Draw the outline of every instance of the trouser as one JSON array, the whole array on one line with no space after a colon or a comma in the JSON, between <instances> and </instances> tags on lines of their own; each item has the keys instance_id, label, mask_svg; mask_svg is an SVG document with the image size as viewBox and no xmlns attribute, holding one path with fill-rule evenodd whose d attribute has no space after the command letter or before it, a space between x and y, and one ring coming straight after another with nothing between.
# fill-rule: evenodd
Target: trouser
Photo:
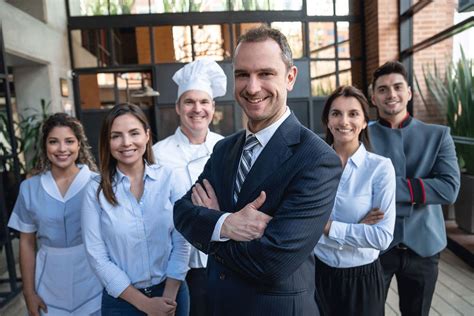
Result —
<instances>
[{"instance_id":1,"label":"trouser","mask_svg":"<svg viewBox=\"0 0 474 316\"><path fill-rule=\"evenodd\" d=\"M320 307L321 315L328 316L350 315L377 316L383 315L384 311L384 285L382 269L378 259L370 264L347 268L337 268L326 265L316 257L316 285L318 296L317 300Z\"/></svg>"},{"instance_id":2,"label":"trouser","mask_svg":"<svg viewBox=\"0 0 474 316\"><path fill-rule=\"evenodd\" d=\"M109 295L104 288L102 299L102 316L141 316L146 314L137 309L135 306L120 298L115 298ZM176 299L177 306L175 316L189 316L189 291L186 282L182 282L178 291ZM165 281L161 283L150 287L145 290L139 289L141 292L150 297L161 297L163 293L165 285Z\"/></svg>"},{"instance_id":3,"label":"trouser","mask_svg":"<svg viewBox=\"0 0 474 316\"><path fill-rule=\"evenodd\" d=\"M432 300L438 275L438 264L440 255L439 253L429 257L422 257L402 244L396 246L380 256L381 263L383 268L385 288L385 299L387 295L393 275L395 275L397 280L398 285L399 305L400 311L403 316L422 316L429 315Z\"/></svg>"},{"instance_id":4,"label":"trouser","mask_svg":"<svg viewBox=\"0 0 474 316\"><path fill-rule=\"evenodd\" d=\"M190 316L209 316L208 307L208 303L207 278L206 268L191 268L188 272L186 277L186 281L188 284L190 296Z\"/></svg>"}]
</instances>

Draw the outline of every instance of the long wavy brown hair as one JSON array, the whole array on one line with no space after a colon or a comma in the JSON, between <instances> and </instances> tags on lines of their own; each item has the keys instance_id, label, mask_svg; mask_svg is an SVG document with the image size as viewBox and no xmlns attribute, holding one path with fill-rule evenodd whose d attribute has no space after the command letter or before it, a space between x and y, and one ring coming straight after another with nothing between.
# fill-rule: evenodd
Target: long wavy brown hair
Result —
<instances>
[{"instance_id":1,"label":"long wavy brown hair","mask_svg":"<svg viewBox=\"0 0 474 316\"><path fill-rule=\"evenodd\" d=\"M121 115L130 114L137 118L142 124L145 132L151 130L146 116L139 106L129 103L122 103L114 106L107 114L103 121L100 134L99 145L99 155L101 180L97 192L97 198L99 199L100 192L102 191L107 201L115 207L119 204L113 191L114 181L117 170L117 160L112 156L110 148L111 130L114 120ZM145 164L154 164L155 162L152 147L152 139L151 134L150 135L143 158Z\"/></svg>"},{"instance_id":2,"label":"long wavy brown hair","mask_svg":"<svg viewBox=\"0 0 474 316\"><path fill-rule=\"evenodd\" d=\"M323 109L321 118L322 122L326 129L326 142L330 145L332 145L334 141L334 137L328 127L329 115L330 109L332 104L336 98L341 97L354 97L361 105L365 121L368 125L369 121L369 105L367 100L362 91L352 86L343 86L345 85L339 87L331 93L326 101ZM371 149L371 144L368 131L368 126L361 131L359 135L359 139L364 145L369 152Z\"/></svg>"},{"instance_id":3,"label":"long wavy brown hair","mask_svg":"<svg viewBox=\"0 0 474 316\"><path fill-rule=\"evenodd\" d=\"M40 152L38 161L35 167L31 172L32 175L40 174L51 169L51 163L47 156L47 152L46 147L47 143L47 139L51 131L56 127L69 127L72 131L77 139L80 147L78 157L75 163L78 164L86 164L92 171L97 171L97 167L93 156L91 153L89 144L82 125L79 120L65 113L56 113L51 115L42 123L40 145Z\"/></svg>"}]
</instances>

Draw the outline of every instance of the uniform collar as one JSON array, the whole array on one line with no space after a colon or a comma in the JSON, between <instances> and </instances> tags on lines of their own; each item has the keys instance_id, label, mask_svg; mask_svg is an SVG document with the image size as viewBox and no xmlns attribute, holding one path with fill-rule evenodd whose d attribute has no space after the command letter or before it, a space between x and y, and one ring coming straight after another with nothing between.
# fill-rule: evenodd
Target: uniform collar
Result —
<instances>
[{"instance_id":1,"label":"uniform collar","mask_svg":"<svg viewBox=\"0 0 474 316\"><path fill-rule=\"evenodd\" d=\"M392 124L388 121L380 117L379 120L380 124L386 127L391 128L403 128L409 125L412 119L412 118L409 113L407 113L403 120L402 120L398 126L392 126Z\"/></svg>"},{"instance_id":2,"label":"uniform collar","mask_svg":"<svg viewBox=\"0 0 474 316\"><path fill-rule=\"evenodd\" d=\"M52 174L50 170L47 171L40 176L41 185L48 194L53 198L57 200L62 202L66 202L77 194L89 181L91 176L91 172L87 165L81 165L83 164L77 166L81 169L80 170L70 185L64 197L61 194Z\"/></svg>"},{"instance_id":3,"label":"uniform collar","mask_svg":"<svg viewBox=\"0 0 474 316\"><path fill-rule=\"evenodd\" d=\"M178 127L175 132L175 134L178 140L178 144L179 143L189 146L196 145L204 145L209 152L212 151L209 149L212 149L212 146L210 146L210 140L209 133L210 135L210 130L208 129L206 136L205 142L202 144L191 144L187 136L182 132L181 127Z\"/></svg>"}]
</instances>

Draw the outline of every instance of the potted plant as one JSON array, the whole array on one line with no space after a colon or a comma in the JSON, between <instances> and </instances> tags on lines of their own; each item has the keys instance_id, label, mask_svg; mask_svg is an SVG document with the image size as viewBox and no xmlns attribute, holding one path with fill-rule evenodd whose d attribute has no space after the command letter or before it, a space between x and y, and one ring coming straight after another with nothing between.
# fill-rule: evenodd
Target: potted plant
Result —
<instances>
[{"instance_id":1,"label":"potted plant","mask_svg":"<svg viewBox=\"0 0 474 316\"><path fill-rule=\"evenodd\" d=\"M42 123L48 116L48 109L50 103L46 104L45 100L41 99L41 106L40 110L37 109L27 108L29 115L25 116L20 115L18 121L13 121L14 132L13 139L16 143L17 151L16 155L18 156L20 171L20 178L25 179L35 166L39 156L39 150L38 146L40 142L41 127ZM1 173L6 197L5 201L8 210L11 211L18 192L18 188L17 177L14 173L13 168L13 158L3 160L0 166L0 173ZM10 142L9 132L7 126L8 121L5 112L0 112L0 156L5 157L13 154Z\"/></svg>"},{"instance_id":2,"label":"potted plant","mask_svg":"<svg viewBox=\"0 0 474 316\"><path fill-rule=\"evenodd\" d=\"M451 129L451 133L457 138L456 148L461 170L461 185L459 194L455 206L455 218L456 222L460 228L470 233L474 233L474 118L474 81L473 77L474 73L473 60L466 57L461 47L461 58L455 63L451 62L448 66L444 76L441 76L439 71L435 63L433 71L429 69L423 68L426 85L435 99L438 106L446 110L447 116L447 122Z\"/></svg>"}]
</instances>

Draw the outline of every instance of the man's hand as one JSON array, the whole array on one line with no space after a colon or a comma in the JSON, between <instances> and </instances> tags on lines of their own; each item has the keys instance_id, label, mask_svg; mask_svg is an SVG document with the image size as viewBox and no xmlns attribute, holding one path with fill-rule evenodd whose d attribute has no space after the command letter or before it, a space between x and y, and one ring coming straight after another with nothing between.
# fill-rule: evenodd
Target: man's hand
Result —
<instances>
[{"instance_id":1,"label":"man's hand","mask_svg":"<svg viewBox=\"0 0 474 316\"><path fill-rule=\"evenodd\" d=\"M204 187L198 183L192 188L192 192L191 199L194 205L206 207L210 209L216 210L220 210L219 204L214 190L212 186L208 180L204 179L203 182Z\"/></svg>"},{"instance_id":2,"label":"man's hand","mask_svg":"<svg viewBox=\"0 0 474 316\"><path fill-rule=\"evenodd\" d=\"M261 237L266 229L268 223L272 218L272 217L258 210L262 206L266 199L266 195L263 190L258 197L252 202L248 204L241 210L228 216L224 221L221 230L221 237L231 239L235 241L250 241Z\"/></svg>"},{"instance_id":3,"label":"man's hand","mask_svg":"<svg viewBox=\"0 0 474 316\"><path fill-rule=\"evenodd\" d=\"M383 212L378 208L373 208L373 209L369 211L366 215L359 223L370 225L376 224L381 221L384 217L384 212Z\"/></svg>"}]
</instances>

